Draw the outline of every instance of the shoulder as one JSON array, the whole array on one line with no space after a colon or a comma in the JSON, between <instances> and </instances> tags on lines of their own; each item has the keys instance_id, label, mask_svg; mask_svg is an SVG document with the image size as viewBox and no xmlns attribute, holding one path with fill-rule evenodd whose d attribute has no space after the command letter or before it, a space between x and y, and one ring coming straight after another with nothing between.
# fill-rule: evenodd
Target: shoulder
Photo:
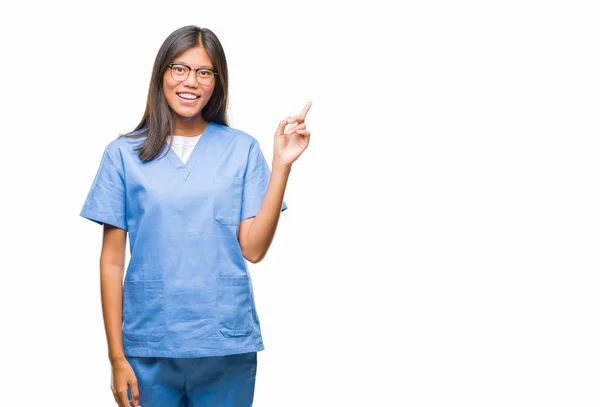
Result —
<instances>
[{"instance_id":1,"label":"shoulder","mask_svg":"<svg viewBox=\"0 0 600 407\"><path fill-rule=\"evenodd\" d=\"M228 144L244 150L248 150L252 148L256 148L259 144L258 140L249 134L239 129L227 126L212 122L212 125L219 134L219 137L223 139Z\"/></svg>"},{"instance_id":2,"label":"shoulder","mask_svg":"<svg viewBox=\"0 0 600 407\"><path fill-rule=\"evenodd\" d=\"M137 155L136 148L142 145L147 137L145 130L140 130L132 132L119 136L108 143L105 149L108 154L114 159L126 155L133 154Z\"/></svg>"},{"instance_id":3,"label":"shoulder","mask_svg":"<svg viewBox=\"0 0 600 407\"><path fill-rule=\"evenodd\" d=\"M104 154L116 167L123 169L125 166L125 162L138 159L138 153L136 149L143 144L146 138L146 133L141 131L137 131L118 136L105 145Z\"/></svg>"}]
</instances>

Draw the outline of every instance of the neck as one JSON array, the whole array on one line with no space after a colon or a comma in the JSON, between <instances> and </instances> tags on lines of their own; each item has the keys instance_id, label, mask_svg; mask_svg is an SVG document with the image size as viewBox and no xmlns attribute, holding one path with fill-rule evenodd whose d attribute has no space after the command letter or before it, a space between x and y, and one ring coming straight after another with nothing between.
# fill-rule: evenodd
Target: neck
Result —
<instances>
[{"instance_id":1,"label":"neck","mask_svg":"<svg viewBox=\"0 0 600 407\"><path fill-rule=\"evenodd\" d=\"M175 118L175 123L174 134L184 136L195 136L203 133L207 126L208 126L208 122L198 115L198 117L190 118Z\"/></svg>"}]
</instances>

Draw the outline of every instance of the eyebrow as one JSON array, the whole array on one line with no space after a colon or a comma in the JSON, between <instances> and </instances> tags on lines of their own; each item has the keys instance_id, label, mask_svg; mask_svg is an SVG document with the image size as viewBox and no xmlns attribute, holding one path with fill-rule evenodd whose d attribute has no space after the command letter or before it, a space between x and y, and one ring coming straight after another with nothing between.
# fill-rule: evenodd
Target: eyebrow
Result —
<instances>
[{"instance_id":1,"label":"eyebrow","mask_svg":"<svg viewBox=\"0 0 600 407\"><path fill-rule=\"evenodd\" d=\"M195 69L215 69L211 66L203 65L197 68ZM189 66L190 65L186 63L181 61L174 61L173 64L178 64L185 65Z\"/></svg>"}]
</instances>

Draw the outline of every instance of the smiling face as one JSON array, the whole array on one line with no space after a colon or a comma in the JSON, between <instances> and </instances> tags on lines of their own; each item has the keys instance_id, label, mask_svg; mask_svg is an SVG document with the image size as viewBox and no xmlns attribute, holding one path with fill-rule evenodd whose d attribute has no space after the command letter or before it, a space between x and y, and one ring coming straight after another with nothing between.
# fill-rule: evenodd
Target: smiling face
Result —
<instances>
[{"instance_id":1,"label":"smiling face","mask_svg":"<svg viewBox=\"0 0 600 407\"><path fill-rule=\"evenodd\" d=\"M198 83L195 71L191 71L187 78L182 81L175 80L171 72L172 68L167 68L163 77L163 91L167 102L173 113L176 128L187 127L202 126L205 122L200 113L209 100L214 90L217 81L216 77L209 86ZM185 64L193 69L202 68L207 68L214 69L213 65L205 49L201 46L197 46L189 49L170 62L176 64Z\"/></svg>"}]
</instances>

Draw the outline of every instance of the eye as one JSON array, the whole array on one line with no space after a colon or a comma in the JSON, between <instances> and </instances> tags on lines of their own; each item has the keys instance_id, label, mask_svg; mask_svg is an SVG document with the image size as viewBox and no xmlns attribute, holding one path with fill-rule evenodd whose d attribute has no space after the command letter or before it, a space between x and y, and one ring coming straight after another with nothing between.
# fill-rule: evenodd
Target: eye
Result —
<instances>
[{"instance_id":1,"label":"eye","mask_svg":"<svg viewBox=\"0 0 600 407\"><path fill-rule=\"evenodd\" d=\"M176 66L178 65L174 66L173 65L173 70L177 73L181 73L185 72L186 69L184 67L180 66Z\"/></svg>"},{"instance_id":2,"label":"eye","mask_svg":"<svg viewBox=\"0 0 600 407\"><path fill-rule=\"evenodd\" d=\"M212 76L213 72L209 70L199 70L198 73L199 76L202 76L207 77Z\"/></svg>"}]
</instances>

